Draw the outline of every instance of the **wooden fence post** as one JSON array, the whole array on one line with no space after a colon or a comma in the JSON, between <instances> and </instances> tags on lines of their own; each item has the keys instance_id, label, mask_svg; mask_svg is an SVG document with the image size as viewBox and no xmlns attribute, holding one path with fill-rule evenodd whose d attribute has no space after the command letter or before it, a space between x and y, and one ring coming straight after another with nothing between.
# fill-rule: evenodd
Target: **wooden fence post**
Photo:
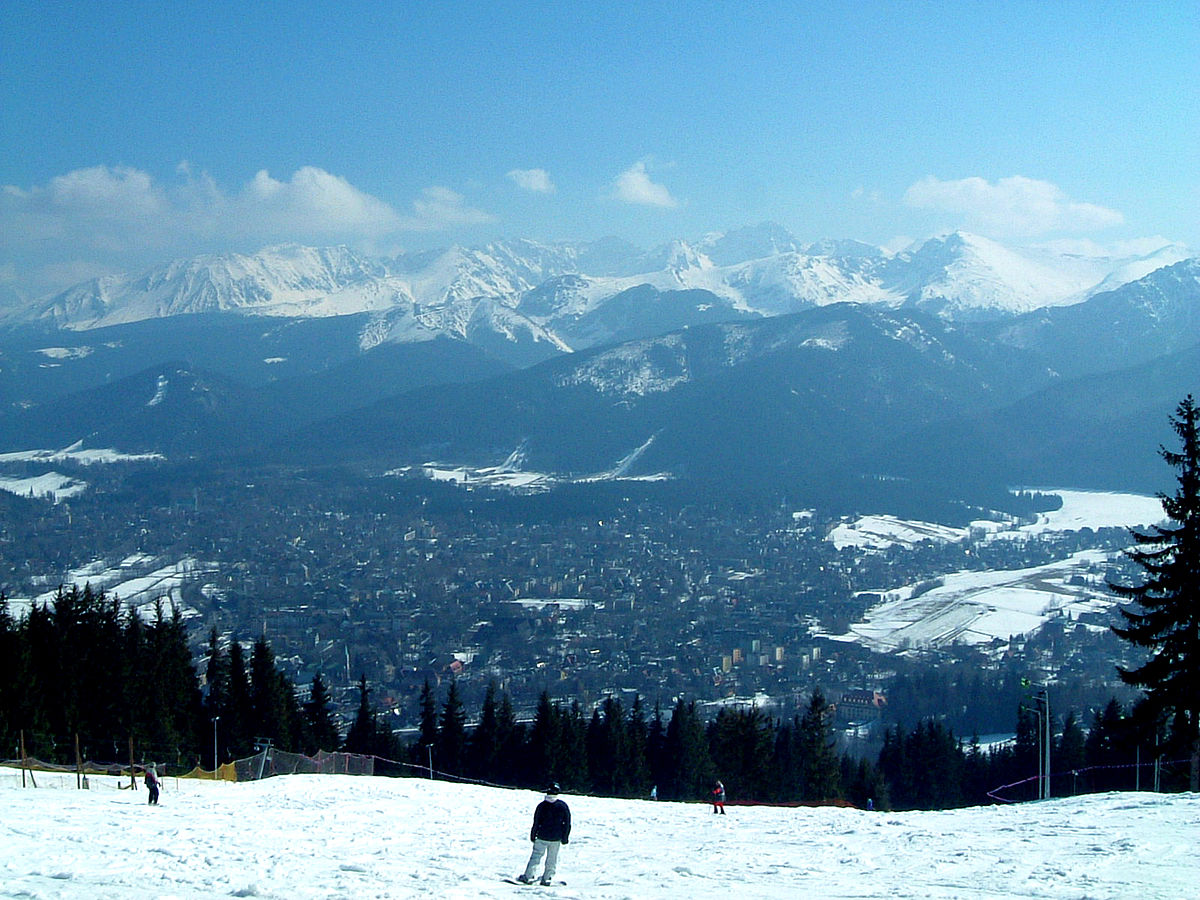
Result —
<instances>
[{"instance_id":1,"label":"wooden fence post","mask_svg":"<svg viewBox=\"0 0 1200 900\"><path fill-rule=\"evenodd\" d=\"M130 762L131 790L136 790L137 787L134 772L134 745L132 735L129 738L129 746Z\"/></svg>"},{"instance_id":2,"label":"wooden fence post","mask_svg":"<svg viewBox=\"0 0 1200 900\"><path fill-rule=\"evenodd\" d=\"M82 761L80 751L80 743L77 731L75 734L75 750L77 774L77 789L83 789L82 779L83 772Z\"/></svg>"},{"instance_id":3,"label":"wooden fence post","mask_svg":"<svg viewBox=\"0 0 1200 900\"><path fill-rule=\"evenodd\" d=\"M37 787L32 768L29 762L25 744L24 732L22 728L20 731L20 745L22 769L22 786L26 787L25 778L26 770L28 770L30 782L35 789Z\"/></svg>"}]
</instances>

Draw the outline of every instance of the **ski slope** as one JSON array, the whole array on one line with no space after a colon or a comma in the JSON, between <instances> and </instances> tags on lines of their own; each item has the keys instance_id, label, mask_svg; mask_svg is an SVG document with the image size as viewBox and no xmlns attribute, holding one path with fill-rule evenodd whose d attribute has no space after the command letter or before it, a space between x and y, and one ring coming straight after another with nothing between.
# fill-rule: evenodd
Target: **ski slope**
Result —
<instances>
[{"instance_id":1,"label":"ski slope","mask_svg":"<svg viewBox=\"0 0 1200 900\"><path fill-rule=\"evenodd\" d=\"M165 779L160 807L147 807L145 791L116 790L116 779L93 777L89 791L75 790L75 776L38 774L38 789L22 789L19 772L0 768L0 897L69 900L159 900L218 897L303 898L508 898L522 896L581 898L903 898L1136 898L1142 900L1195 897L1200 869L1194 851L1200 840L1200 798L1195 795L1112 794L943 812L890 813L831 808L730 807L727 817L713 817L706 805L564 796L573 812L573 837L560 856L559 875L567 885L548 888L515 886L500 881L521 871L529 851L528 830L539 793L412 779L299 775L238 784Z\"/></svg>"}]
</instances>

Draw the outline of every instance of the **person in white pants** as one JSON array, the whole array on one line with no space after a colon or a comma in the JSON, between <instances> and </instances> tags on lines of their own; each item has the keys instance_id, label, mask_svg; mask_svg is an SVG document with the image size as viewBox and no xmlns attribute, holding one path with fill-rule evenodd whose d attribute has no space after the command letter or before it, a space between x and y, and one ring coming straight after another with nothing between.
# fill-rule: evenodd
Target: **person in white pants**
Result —
<instances>
[{"instance_id":1,"label":"person in white pants","mask_svg":"<svg viewBox=\"0 0 1200 900\"><path fill-rule=\"evenodd\" d=\"M552 784L535 810L530 836L533 847L525 872L516 880L528 884L534 883L537 868L545 856L545 864L540 881L543 886L551 884L556 872L558 856L561 846L569 843L571 824L569 806L557 796L560 790L558 784Z\"/></svg>"}]
</instances>

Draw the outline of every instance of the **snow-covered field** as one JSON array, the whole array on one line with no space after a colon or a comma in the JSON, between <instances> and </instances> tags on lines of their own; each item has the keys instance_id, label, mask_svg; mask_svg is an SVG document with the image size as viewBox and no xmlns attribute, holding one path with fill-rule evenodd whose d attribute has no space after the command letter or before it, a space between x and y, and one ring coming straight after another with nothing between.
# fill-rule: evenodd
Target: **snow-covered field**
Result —
<instances>
[{"instance_id":1,"label":"snow-covered field","mask_svg":"<svg viewBox=\"0 0 1200 900\"><path fill-rule=\"evenodd\" d=\"M186 583L212 577L217 574L217 565L187 557L174 561L139 553L112 564L104 560L97 560L68 572L61 583L81 587L89 584L94 591L102 590L119 598L126 608L138 609L147 620L153 615L155 604L161 601L167 612L173 603L185 619L199 616L199 612L186 603L183 596L183 588ZM33 597L22 598L16 597L9 598L9 610L17 615L23 615L34 603L50 605L57 593L58 585Z\"/></svg>"},{"instance_id":2,"label":"snow-covered field","mask_svg":"<svg viewBox=\"0 0 1200 900\"><path fill-rule=\"evenodd\" d=\"M862 622L850 625L850 633L833 639L861 642L883 653L908 647L929 648L954 643L978 644L1033 632L1053 616L1075 617L1086 612L1102 612L1116 601L1104 585L1103 573L1110 554L1104 551L1082 551L1055 563L1024 569L953 573L942 578L939 586L915 595L913 584L884 593L882 602L867 611Z\"/></svg>"},{"instance_id":3,"label":"snow-covered field","mask_svg":"<svg viewBox=\"0 0 1200 900\"><path fill-rule=\"evenodd\" d=\"M1082 613L1104 611L1116 601L1105 585L1105 574L1115 553L1094 550L1079 552L1047 565L1023 569L955 572L942 575L935 586L910 584L876 591L882 599L843 635L825 635L837 640L862 643L883 653L907 647L928 648L955 643L980 644L1034 632L1054 616L1078 617ZM879 550L895 545L914 546L920 541L957 542L974 535L988 541L1029 539L1052 533L1112 527L1144 527L1164 519L1160 499L1141 495L1055 490L1064 499L1061 510L1038 515L1033 523L974 522L971 529L954 529L930 523L906 521L886 516L869 516L837 526L828 537L840 549L853 545L865 550Z\"/></svg>"},{"instance_id":4,"label":"snow-covered field","mask_svg":"<svg viewBox=\"0 0 1200 900\"><path fill-rule=\"evenodd\" d=\"M907 520L885 515L869 515L839 524L826 537L838 548L884 549L896 545L911 547L926 540L938 543L952 543L967 539L974 530L992 540L1023 539L1053 532L1064 532L1115 527L1122 528L1151 525L1164 519L1161 501L1156 497L1135 494L1048 489L1044 492L1061 496L1064 505L1058 510L1037 515L1032 523L984 520L973 522L970 529L956 528L935 523Z\"/></svg>"},{"instance_id":5,"label":"snow-covered field","mask_svg":"<svg viewBox=\"0 0 1200 900\"><path fill-rule=\"evenodd\" d=\"M713 817L706 805L567 797L574 819L572 838L560 856L559 875L567 885L548 888L508 885L500 880L521 871L529 852L528 829L539 794L430 781L342 776L290 776L238 784L166 780L160 807L147 807L145 791L116 790L114 779L92 777L90 791L74 790L75 777L39 774L39 789L20 789L20 775L2 768L0 778L0 897L75 900L224 897L309 898L506 898L531 895L576 898L1000 898L1184 898L1196 896L1200 873L1194 850L1200 841L1200 799L1195 795L1113 794L944 812L883 813L831 808L730 807L727 817Z\"/></svg>"}]
</instances>

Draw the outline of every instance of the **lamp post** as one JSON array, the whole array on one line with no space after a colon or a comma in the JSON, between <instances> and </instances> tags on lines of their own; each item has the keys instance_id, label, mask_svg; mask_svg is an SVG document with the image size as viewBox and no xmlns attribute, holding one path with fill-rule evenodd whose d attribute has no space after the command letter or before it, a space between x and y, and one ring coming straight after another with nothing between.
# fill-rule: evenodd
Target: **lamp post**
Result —
<instances>
[{"instance_id":1,"label":"lamp post","mask_svg":"<svg viewBox=\"0 0 1200 900\"><path fill-rule=\"evenodd\" d=\"M1032 699L1043 706L1039 716L1039 799L1049 799L1051 795L1051 764L1052 722L1047 685L1033 682L1027 678L1021 678L1021 684L1025 687L1036 687L1040 689Z\"/></svg>"},{"instance_id":2,"label":"lamp post","mask_svg":"<svg viewBox=\"0 0 1200 900\"><path fill-rule=\"evenodd\" d=\"M1043 764L1042 768L1044 781L1042 793L1042 799L1049 799L1051 795L1051 756L1052 734L1052 721L1047 687L1043 686L1037 698L1043 705L1044 720L1043 725L1044 730L1043 749Z\"/></svg>"}]
</instances>

